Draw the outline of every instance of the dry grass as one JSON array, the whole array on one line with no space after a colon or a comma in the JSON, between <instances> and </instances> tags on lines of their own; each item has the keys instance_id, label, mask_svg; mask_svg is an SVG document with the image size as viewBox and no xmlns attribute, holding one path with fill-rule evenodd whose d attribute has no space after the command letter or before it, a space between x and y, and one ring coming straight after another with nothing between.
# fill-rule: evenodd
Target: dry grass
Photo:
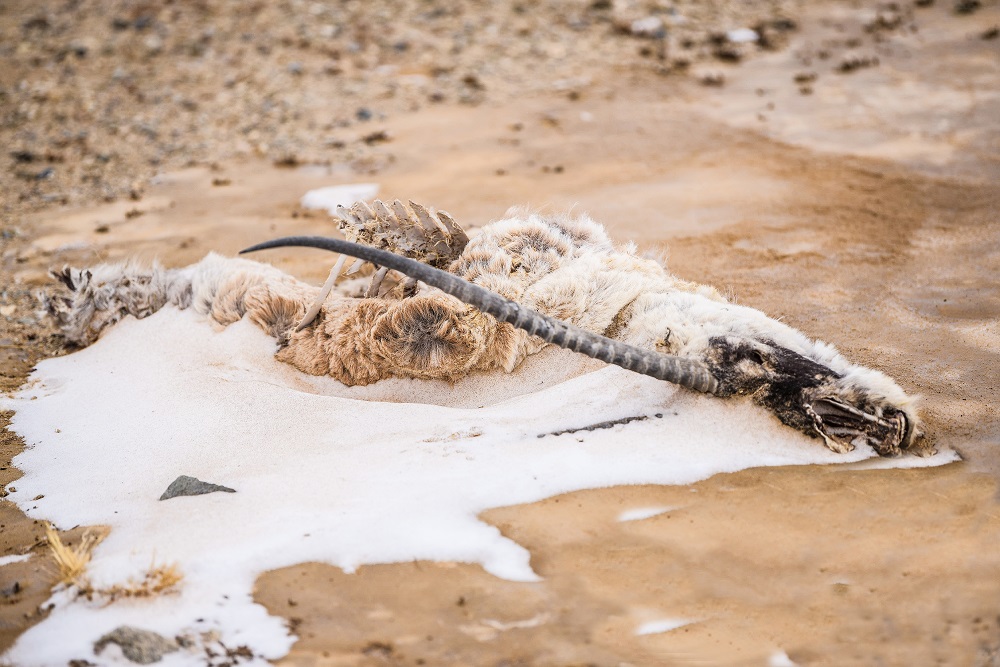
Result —
<instances>
[{"instance_id":1,"label":"dry grass","mask_svg":"<svg viewBox=\"0 0 1000 667\"><path fill-rule=\"evenodd\" d=\"M79 587L81 582L85 580L85 571L90 562L93 549L99 544L103 537L88 531L83 535L79 544L74 547L66 546L50 523L45 523L45 535L58 571L59 582L65 585L75 585Z\"/></svg>"},{"instance_id":2,"label":"dry grass","mask_svg":"<svg viewBox=\"0 0 1000 667\"><path fill-rule=\"evenodd\" d=\"M104 536L89 531L84 533L79 544L74 547L66 546L51 524L45 524L46 539L56 565L59 583L76 588L81 595L89 599L102 598L112 602L120 598L131 598L150 597L171 592L179 585L184 576L176 564L156 564L155 559L140 580L130 579L125 583L99 588L94 586L86 575L86 570L91 560L93 549L100 543Z\"/></svg>"},{"instance_id":3,"label":"dry grass","mask_svg":"<svg viewBox=\"0 0 1000 667\"><path fill-rule=\"evenodd\" d=\"M183 574L176 564L158 565L153 562L140 580L131 579L125 584L99 589L94 589L93 593L107 598L111 601L124 597L131 598L150 597L172 591L183 579Z\"/></svg>"}]
</instances>

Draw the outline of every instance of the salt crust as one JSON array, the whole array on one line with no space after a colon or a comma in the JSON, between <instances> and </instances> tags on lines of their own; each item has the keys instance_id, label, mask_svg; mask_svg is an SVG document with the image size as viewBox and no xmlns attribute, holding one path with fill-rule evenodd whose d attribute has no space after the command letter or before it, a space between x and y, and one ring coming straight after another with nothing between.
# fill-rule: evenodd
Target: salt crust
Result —
<instances>
[{"instance_id":1,"label":"salt crust","mask_svg":"<svg viewBox=\"0 0 1000 667\"><path fill-rule=\"evenodd\" d=\"M9 497L31 516L64 527L103 524L113 529L96 550L90 571L95 586L118 584L140 576L153 563L178 563L185 576L181 592L153 599L90 603L57 591L50 617L24 634L2 659L15 666L63 665L75 658L101 665L122 663L109 652L94 657L92 641L120 625L133 625L169 636L201 636L212 629L227 647L248 646L261 658L277 659L295 642L282 621L251 601L254 581L261 572L309 561L326 562L350 571L363 564L404 562L421 559L478 563L495 576L518 581L535 581L526 550L476 518L485 509L534 501L573 490L628 484L689 484L718 473L760 466L846 463L874 456L869 448L838 456L745 401L713 399L560 350L545 349L510 375L477 375L452 385L434 381L388 380L369 387L347 388L329 378L310 377L273 360L274 341L245 321L218 332L193 312L166 308L146 320L126 319L88 349L42 362L16 397L0 400L0 407L16 410L12 426L30 445L13 462L24 474ZM235 488L237 493L157 500L169 483L182 473ZM608 429L543 437L537 435L638 415L651 418ZM162 667L204 664L204 652L196 647L165 656ZM952 451L929 458L904 457L891 462L898 467L937 465L957 459Z\"/></svg>"}]
</instances>

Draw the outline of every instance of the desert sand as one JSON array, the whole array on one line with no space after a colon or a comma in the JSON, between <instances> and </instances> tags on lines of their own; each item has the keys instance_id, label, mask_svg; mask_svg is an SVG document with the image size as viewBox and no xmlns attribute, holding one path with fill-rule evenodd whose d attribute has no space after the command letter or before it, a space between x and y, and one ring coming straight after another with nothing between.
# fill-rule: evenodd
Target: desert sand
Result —
<instances>
[{"instance_id":1,"label":"desert sand","mask_svg":"<svg viewBox=\"0 0 1000 667\"><path fill-rule=\"evenodd\" d=\"M327 159L297 147L311 131L305 122L282 149L258 145L229 153L208 143L187 168L166 151L161 163L117 174L111 203L83 186L50 192L60 182L20 179L5 190L0 333L3 391L14 390L39 358L62 352L59 341L35 316L32 291L47 284L47 269L137 256L180 267L213 250L228 254L271 235L332 232L326 214L301 209L297 199L310 188L341 182L377 181L383 194L433 204L473 227L497 218L511 205L588 211L620 240L668 255L670 267L683 278L710 283L897 379L906 390L920 394L929 439L960 451L964 462L922 470L849 470L821 467L759 469L718 476L689 487L619 487L576 492L532 504L491 510L482 517L529 550L541 583L505 582L469 564L420 562L362 567L354 574L312 563L266 573L257 580L256 597L300 636L283 665L572 665L768 664L829 665L1000 665L1000 456L995 394L1000 380L1000 124L1000 7L989 1L967 13L950 1L926 6L826 3L782 7L797 24L778 49L753 49L740 62L694 55L687 67L649 55L624 56L659 43L616 33L614 57L575 60L559 85L481 90L460 77L431 104L408 105L394 97L392 112L312 134L335 135L330 150L356 152ZM42 557L0 567L0 649L41 618L54 578ZM9 502L0 502L0 556L45 552L41 526ZM275 250L265 258L305 279L321 283L329 267L313 255ZM7 430L0 437L0 482L16 486L19 473L9 462L25 444ZM634 619L663 620L662 609L677 609L678 629L635 635ZM641 521L617 522L621 510L638 506L679 508ZM23 31L33 12L19 5L0 14L9 31ZM276 39L263 60L284 65L295 45ZM83 158L69 150L52 168L86 170ZM42 170L49 164L10 156L9 171ZM129 138L115 135L105 145L142 153ZM724 11L716 20L722 30L744 27ZM526 76L529 53L511 59ZM130 103L154 113L153 99Z\"/></svg>"}]
</instances>

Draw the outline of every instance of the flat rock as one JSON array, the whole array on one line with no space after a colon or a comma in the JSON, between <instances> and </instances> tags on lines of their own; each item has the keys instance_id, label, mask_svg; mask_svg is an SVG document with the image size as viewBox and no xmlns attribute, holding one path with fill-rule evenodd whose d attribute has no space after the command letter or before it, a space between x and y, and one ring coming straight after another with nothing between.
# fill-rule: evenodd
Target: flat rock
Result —
<instances>
[{"instance_id":1,"label":"flat rock","mask_svg":"<svg viewBox=\"0 0 1000 667\"><path fill-rule=\"evenodd\" d=\"M109 644L117 644L121 649L123 654L128 660L140 664L150 664L160 661L165 654L177 651L180 647L176 641L162 636L154 632L129 626L121 626L104 635L94 643L94 653L99 653Z\"/></svg>"},{"instance_id":2,"label":"flat rock","mask_svg":"<svg viewBox=\"0 0 1000 667\"><path fill-rule=\"evenodd\" d=\"M172 482L160 497L159 500L164 500L179 496L192 496L206 494L216 492L222 492L235 493L235 489L224 486L206 482L200 480L191 476L181 475Z\"/></svg>"}]
</instances>

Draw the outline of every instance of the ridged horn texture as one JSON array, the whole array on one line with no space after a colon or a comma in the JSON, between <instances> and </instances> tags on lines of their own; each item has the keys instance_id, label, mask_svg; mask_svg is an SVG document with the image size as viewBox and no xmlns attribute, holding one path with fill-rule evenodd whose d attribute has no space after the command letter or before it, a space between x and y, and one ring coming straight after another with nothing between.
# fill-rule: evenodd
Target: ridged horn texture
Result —
<instances>
[{"instance_id":1,"label":"ridged horn texture","mask_svg":"<svg viewBox=\"0 0 1000 667\"><path fill-rule=\"evenodd\" d=\"M706 393L718 393L719 385L705 364L694 360L654 352L604 337L549 316L542 314L447 272L390 252L337 239L309 236L293 236L267 241L242 250L241 254L267 249L292 246L311 247L349 255L399 272L437 288L486 313L501 321L509 323L550 343L623 368Z\"/></svg>"}]
</instances>

